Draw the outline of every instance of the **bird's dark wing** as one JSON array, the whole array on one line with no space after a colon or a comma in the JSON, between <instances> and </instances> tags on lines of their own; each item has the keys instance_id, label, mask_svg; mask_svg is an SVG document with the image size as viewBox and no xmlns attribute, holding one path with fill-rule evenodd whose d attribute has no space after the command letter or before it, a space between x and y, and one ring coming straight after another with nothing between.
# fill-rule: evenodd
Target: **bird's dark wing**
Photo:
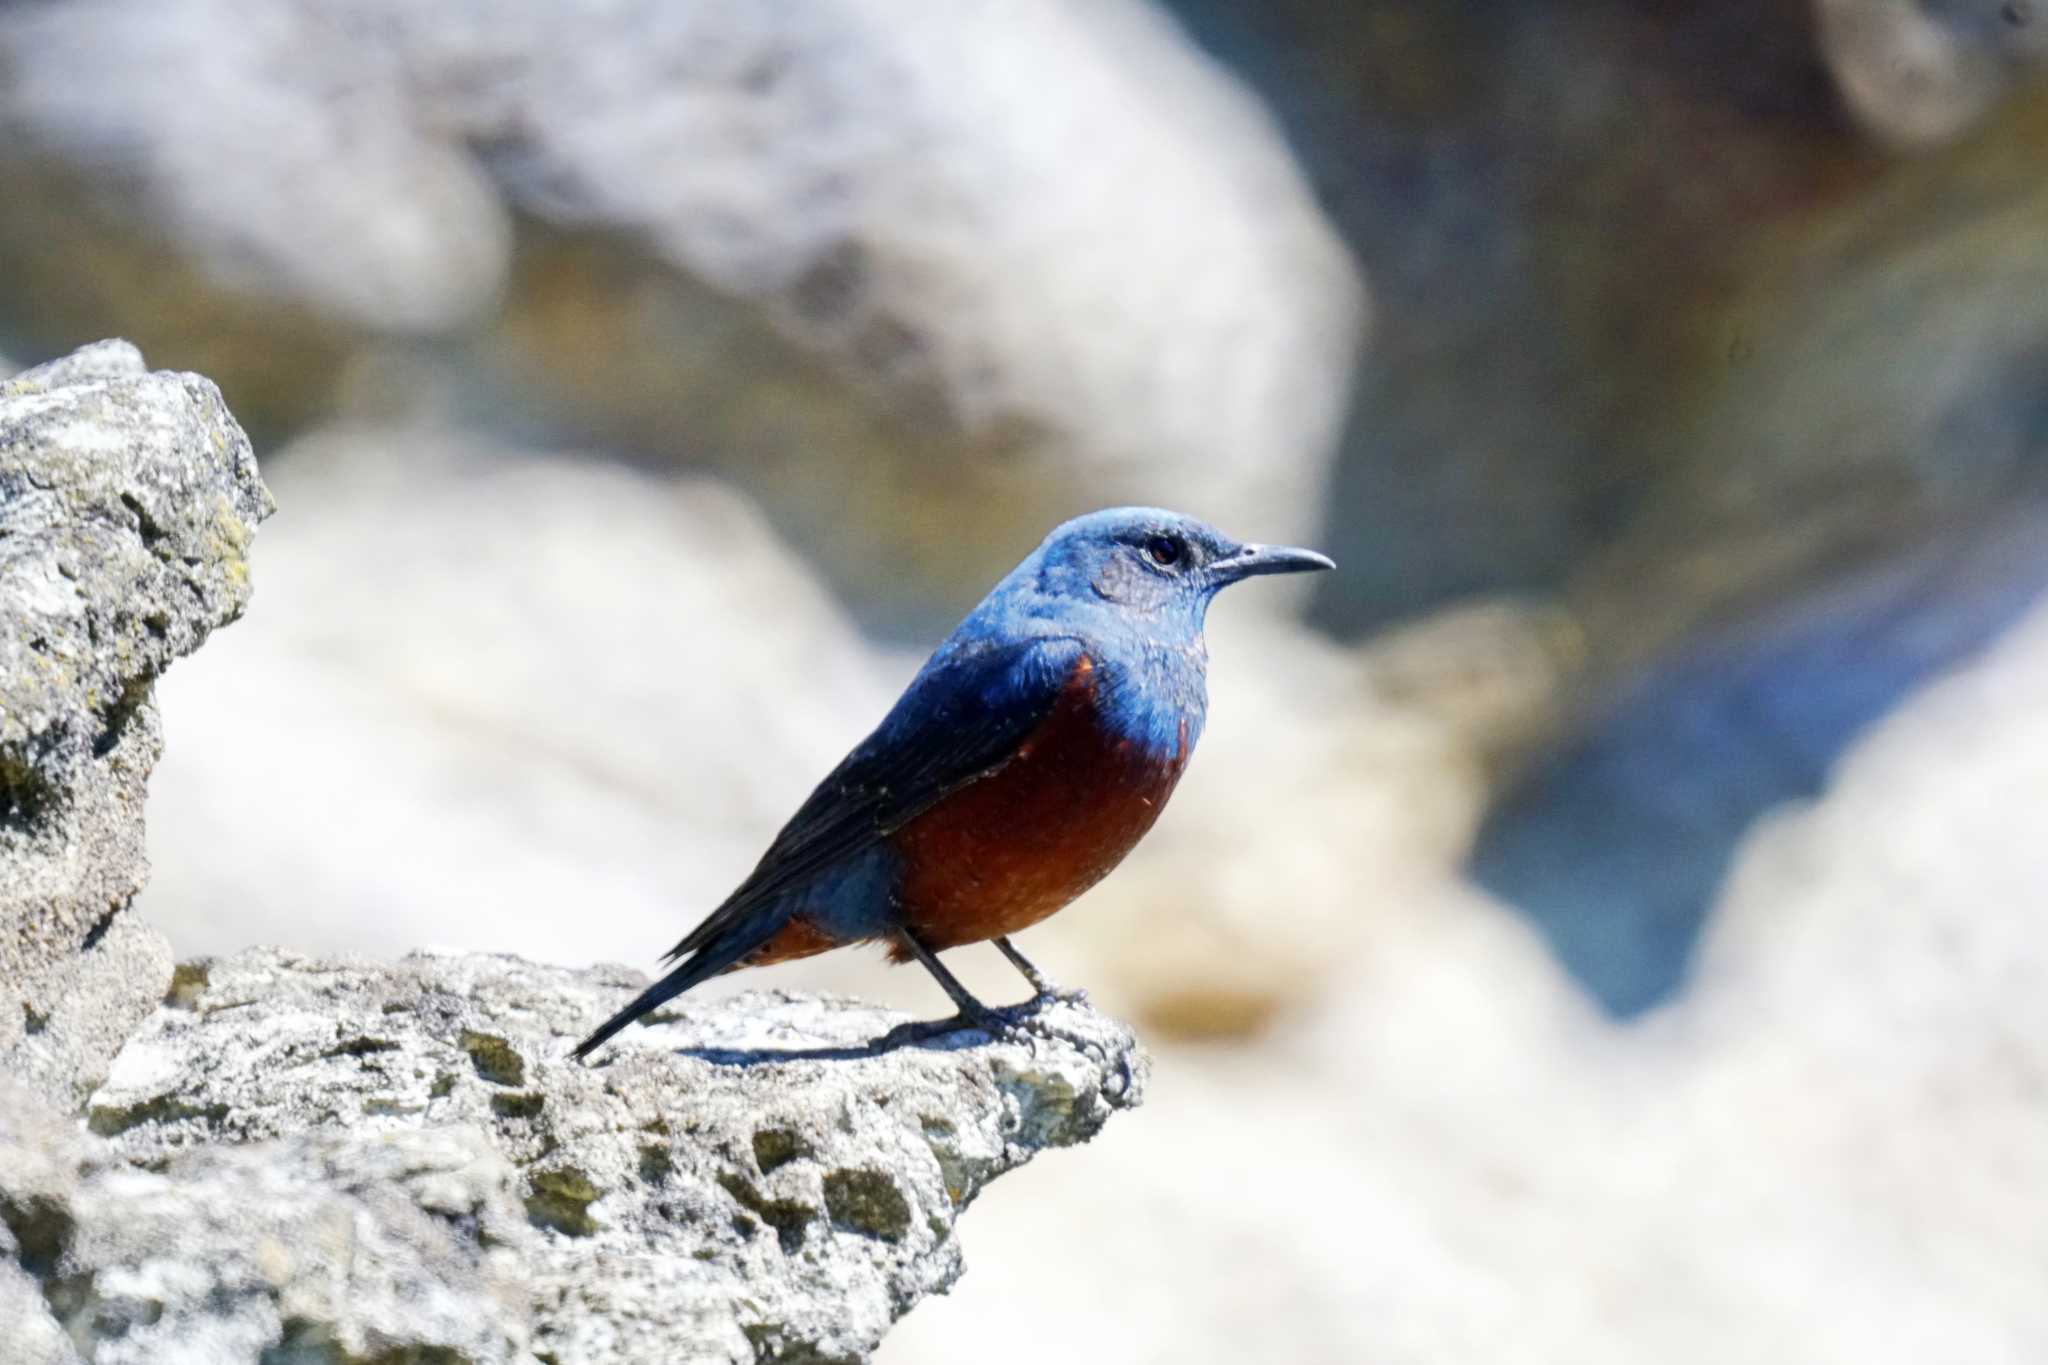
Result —
<instances>
[{"instance_id":1,"label":"bird's dark wing","mask_svg":"<svg viewBox=\"0 0 2048 1365\"><path fill-rule=\"evenodd\" d=\"M1021 641L954 642L927 664L882 724L825 778L777 836L754 870L730 897L665 956L672 961L705 946L749 915L886 837L954 791L1000 768L1050 711L1084 653L1079 641L1066 637L1039 637Z\"/></svg>"}]
</instances>

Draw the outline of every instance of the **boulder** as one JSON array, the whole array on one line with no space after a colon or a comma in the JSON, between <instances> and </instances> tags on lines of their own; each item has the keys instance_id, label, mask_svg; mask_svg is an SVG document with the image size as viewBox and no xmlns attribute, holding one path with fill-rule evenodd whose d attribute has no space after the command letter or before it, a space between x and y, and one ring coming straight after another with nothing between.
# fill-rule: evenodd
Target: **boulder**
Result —
<instances>
[{"instance_id":1,"label":"boulder","mask_svg":"<svg viewBox=\"0 0 2048 1365\"><path fill-rule=\"evenodd\" d=\"M250 595L246 552L256 526L272 509L247 441L211 383L194 375L148 372L133 346L108 341L0 383L0 675L0 1068L60 1103L71 1103L95 1086L113 1052L163 993L172 967L168 945L127 911L146 874L143 840L143 789L162 745L153 687L163 670L241 612Z\"/></svg>"},{"instance_id":2,"label":"boulder","mask_svg":"<svg viewBox=\"0 0 2048 1365\"><path fill-rule=\"evenodd\" d=\"M141 802L161 744L153 682L247 602L249 537L272 508L245 439L205 380L146 372L134 347L108 342L0 385L0 930L0 1365L203 1365L283 1359L417 1361L865 1360L895 1318L960 1275L956 1217L989 1181L1046 1148L1083 1142L1141 1097L1147 1064L1129 1031L1080 1004L1052 1003L999 1041L968 1031L909 1046L878 1045L901 1017L847 1001L776 995L671 1008L584 1066L567 1049L645 982L632 972L539 967L510 956L414 956L394 965L302 957L270 948L172 967L167 943L128 907L143 878ZM712 498L685 543L763 595L764 618L795 606L808 585L763 556L737 504ZM384 537L460 554L468 522L442 523L404 474L380 489ZM589 580L563 572L545 535L500 539L554 592L595 596L639 566L613 557ZM546 669L548 636L477 621L468 641L488 667ZM499 484L507 517L536 504L586 513L537 464ZM395 603L412 581L375 579L403 556L325 555L326 570L368 577ZM289 861L273 861L247 890L269 926L291 885ZM236 820L259 827L282 789L251 783L231 801ZM432 698L433 672L400 653L390 679ZM330 829L347 827L331 781L316 802ZM221 742L264 745L260 712ZM690 707L657 678L649 712ZM821 658L830 632L805 637L794 663ZM744 706L744 679L702 702ZM487 503L486 472L469 468L468 497ZM648 760L622 743L610 756L619 771ZM681 676L707 660L686 632ZM558 720L592 698L565 686ZM630 496L605 513L664 512Z\"/></svg>"},{"instance_id":3,"label":"boulder","mask_svg":"<svg viewBox=\"0 0 2048 1365\"><path fill-rule=\"evenodd\" d=\"M901 1017L850 1002L775 994L664 1010L583 1065L567 1049L644 981L616 968L568 971L501 956L414 955L392 966L263 950L182 966L170 1000L141 1029L89 1104L85 1133L11 1109L0 1117L0 1224L11 1231L10 1261L41 1290L20 1339L42 1340L59 1328L96 1362L228 1362L302 1351L316 1358L590 1362L864 1360L897 1316L962 1273L957 1218L988 1182L1045 1149L1083 1142L1142 1096L1147 1064L1127 1030L1082 1006L1053 1005L1010 1040L968 1032L886 1052L869 1046Z\"/></svg>"}]
</instances>

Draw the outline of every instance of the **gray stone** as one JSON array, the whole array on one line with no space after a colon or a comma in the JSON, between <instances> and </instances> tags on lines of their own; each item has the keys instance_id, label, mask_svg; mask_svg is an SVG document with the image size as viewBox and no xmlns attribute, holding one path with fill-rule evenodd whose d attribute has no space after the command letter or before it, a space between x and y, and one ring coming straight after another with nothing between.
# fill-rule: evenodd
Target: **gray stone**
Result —
<instances>
[{"instance_id":1,"label":"gray stone","mask_svg":"<svg viewBox=\"0 0 2048 1365\"><path fill-rule=\"evenodd\" d=\"M19 993L16 1014L23 1024L22 1035L5 1055L8 1073L57 1101L79 1102L102 1077L106 1065L161 997L173 973L173 952L162 931L131 909L112 912L103 931L88 935L91 945L56 957L38 972L12 984ZM4 987L0 987L0 1000L13 1000ZM53 941L53 950L62 948L62 938Z\"/></svg>"},{"instance_id":2,"label":"gray stone","mask_svg":"<svg viewBox=\"0 0 2048 1365\"><path fill-rule=\"evenodd\" d=\"M1036 1032L995 1043L972 1033L878 1054L865 1046L901 1017L855 1003L773 993L668 1010L584 1067L567 1059L569 1046L641 982L617 968L571 972L501 956L413 956L391 967L256 950L183 968L171 997L119 1057L80 1134L23 1106L0 1106L0 1206L12 1256L39 1284L45 1309L96 1362L236 1362L289 1347L371 1359L446 1351L474 1361L864 1360L896 1317L961 1274L957 1217L988 1182L1045 1149L1088 1140L1112 1113L1139 1102L1148 1063L1125 1028L1079 1005L1048 1007Z\"/></svg>"},{"instance_id":3,"label":"gray stone","mask_svg":"<svg viewBox=\"0 0 2048 1365\"><path fill-rule=\"evenodd\" d=\"M6 1323L11 1336L0 1340L0 1365L79 1365L80 1359L72 1342L48 1313L38 1282L7 1260L0 1260L0 1323Z\"/></svg>"},{"instance_id":4,"label":"gray stone","mask_svg":"<svg viewBox=\"0 0 2048 1365\"><path fill-rule=\"evenodd\" d=\"M0 1303L25 1280L35 1297L9 1319L0 1362L76 1359L74 1346L97 1364L254 1361L266 1346L333 1349L352 1359L423 1341L473 1360L507 1360L528 1341L525 1299L505 1272L529 1232L510 1165L472 1128L357 1135L322 1131L270 1144L203 1147L138 1171L106 1144L41 1111L32 1097L13 1091L0 1126L0 1223L11 1243L0 1270Z\"/></svg>"},{"instance_id":5,"label":"gray stone","mask_svg":"<svg viewBox=\"0 0 2048 1365\"><path fill-rule=\"evenodd\" d=\"M1365 358L1322 546L1344 567L1317 584L1324 621L1346 629L1376 628L1480 594L1510 594L1556 611L1573 646L1564 670L1525 678L1553 690L1493 769L1494 800L1469 867L1481 883L1530 914L1586 987L1618 1012L1651 1007L1677 987L1743 831L1775 802L1813 793L1840 746L1912 688L1990 640L2048 579L2048 461L2037 379L2048 336L2048 198L2038 166L2048 138L2048 84L2016 78L2048 45L2041 4L1982 0L1821 0L1820 9L1755 2L1655 9L1536 0L1497 11L1396 0L1246 7L1223 0L1171 0L1205 41L1263 84L1348 236L1371 262L1386 336ZM1856 117L1858 71L1931 109L1910 157L1878 154L1818 72L1833 62ZM1847 23L1871 40L1852 54L1838 45Z\"/></svg>"},{"instance_id":6,"label":"gray stone","mask_svg":"<svg viewBox=\"0 0 2048 1365\"><path fill-rule=\"evenodd\" d=\"M60 1260L62 1245L75 1228L72 1205L84 1159L84 1144L73 1127L48 1108L39 1094L7 1077L0 1077L0 1326L0 1365L75 1365L80 1360L72 1342L50 1313L44 1291Z\"/></svg>"},{"instance_id":7,"label":"gray stone","mask_svg":"<svg viewBox=\"0 0 2048 1365\"><path fill-rule=\"evenodd\" d=\"M237 617L249 596L246 546L270 506L249 446L212 384L194 375L147 372L139 353L125 342L105 342L0 383L0 724L0 1066L63 1103L83 1098L126 1033L147 1013L169 978L170 952L153 930L120 920L146 875L142 817L143 786L162 746L151 686L173 659L195 650L213 628Z\"/></svg>"}]
</instances>

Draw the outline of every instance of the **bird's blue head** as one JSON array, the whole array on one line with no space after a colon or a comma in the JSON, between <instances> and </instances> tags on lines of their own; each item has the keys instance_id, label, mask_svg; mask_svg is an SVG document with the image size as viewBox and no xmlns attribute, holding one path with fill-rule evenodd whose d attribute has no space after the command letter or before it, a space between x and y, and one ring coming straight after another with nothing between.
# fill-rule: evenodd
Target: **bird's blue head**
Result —
<instances>
[{"instance_id":1,"label":"bird's blue head","mask_svg":"<svg viewBox=\"0 0 2048 1365\"><path fill-rule=\"evenodd\" d=\"M1111 508L1074 519L1056 528L1019 570L1039 598L1075 609L1107 608L1126 619L1146 618L1161 626L1199 632L1209 603L1223 587L1251 576L1331 569L1333 561L1309 550L1238 542L1194 518L1156 508Z\"/></svg>"}]
</instances>

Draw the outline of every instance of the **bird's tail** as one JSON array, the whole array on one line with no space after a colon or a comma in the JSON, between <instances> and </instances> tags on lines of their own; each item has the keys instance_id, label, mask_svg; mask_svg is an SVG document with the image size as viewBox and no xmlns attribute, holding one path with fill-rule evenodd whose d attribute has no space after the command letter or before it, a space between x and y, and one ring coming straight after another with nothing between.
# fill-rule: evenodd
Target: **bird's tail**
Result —
<instances>
[{"instance_id":1,"label":"bird's tail","mask_svg":"<svg viewBox=\"0 0 2048 1365\"><path fill-rule=\"evenodd\" d=\"M668 1001L735 965L769 941L782 926L779 917L762 916L759 923L739 925L702 947L687 960L665 975L606 1021L574 1049L573 1056L580 1061L620 1031Z\"/></svg>"}]
</instances>

